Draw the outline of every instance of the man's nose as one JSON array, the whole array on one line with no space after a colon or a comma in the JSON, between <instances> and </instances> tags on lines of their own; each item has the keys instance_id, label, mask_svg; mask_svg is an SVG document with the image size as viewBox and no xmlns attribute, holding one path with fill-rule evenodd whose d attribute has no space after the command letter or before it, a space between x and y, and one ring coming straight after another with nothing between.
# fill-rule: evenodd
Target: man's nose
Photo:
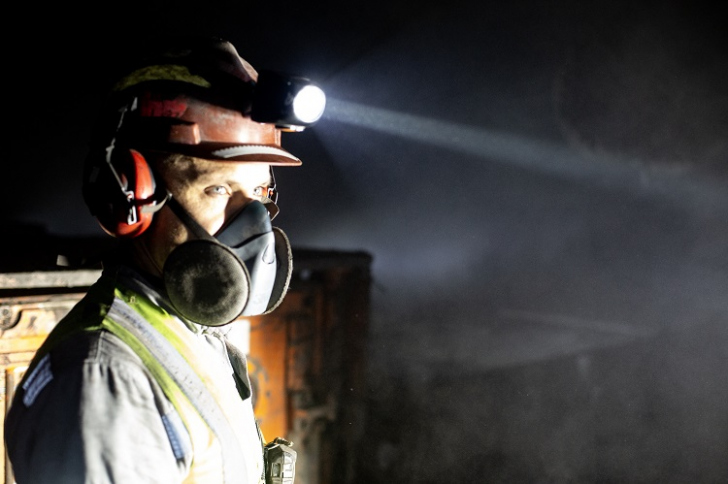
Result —
<instances>
[{"instance_id":1,"label":"man's nose","mask_svg":"<svg viewBox=\"0 0 728 484\"><path fill-rule=\"evenodd\" d=\"M231 220L235 218L248 204L254 200L242 191L233 193L233 194L230 198L225 208L225 225Z\"/></svg>"}]
</instances>

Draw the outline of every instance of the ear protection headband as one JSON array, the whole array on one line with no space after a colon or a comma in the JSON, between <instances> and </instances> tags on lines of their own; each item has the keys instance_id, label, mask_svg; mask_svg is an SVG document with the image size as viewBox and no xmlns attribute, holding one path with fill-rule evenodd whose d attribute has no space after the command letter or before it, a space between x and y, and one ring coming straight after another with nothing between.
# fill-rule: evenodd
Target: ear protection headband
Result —
<instances>
[{"instance_id":1,"label":"ear protection headband","mask_svg":"<svg viewBox=\"0 0 728 484\"><path fill-rule=\"evenodd\" d=\"M129 238L139 236L150 226L154 213L162 207L167 199L166 191L162 189L159 193L153 172L147 161L139 151L121 146L116 146L118 134L122 126L129 107L125 106L120 109L120 118L110 142L103 150L103 155L100 149L93 149L87 158L84 173L84 198L92 213L106 232L116 237Z\"/></svg>"}]
</instances>

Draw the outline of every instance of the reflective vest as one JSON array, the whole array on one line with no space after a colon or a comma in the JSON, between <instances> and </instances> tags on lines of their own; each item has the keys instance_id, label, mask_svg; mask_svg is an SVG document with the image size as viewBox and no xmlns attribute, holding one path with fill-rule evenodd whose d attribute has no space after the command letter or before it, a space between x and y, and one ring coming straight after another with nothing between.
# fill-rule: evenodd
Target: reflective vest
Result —
<instances>
[{"instance_id":1,"label":"reflective vest","mask_svg":"<svg viewBox=\"0 0 728 484\"><path fill-rule=\"evenodd\" d=\"M139 356L174 407L186 430L181 436L168 432L175 456L179 459L187 452L192 451L192 463L185 484L212 484L263 483L263 467L262 440L256 425L251 403L241 398L232 375L232 371L219 352L175 318L145 297L125 288L114 287L111 279L103 277L91 289L83 302L76 306L56 328L38 351L33 363L38 361L63 339L76 332L106 330L117 336ZM89 304L100 307L100 318L88 318ZM165 426L174 425L177 415L163 416ZM112 286L114 297L110 304L101 301L107 298ZM32 364L26 375L32 373Z\"/></svg>"}]
</instances>

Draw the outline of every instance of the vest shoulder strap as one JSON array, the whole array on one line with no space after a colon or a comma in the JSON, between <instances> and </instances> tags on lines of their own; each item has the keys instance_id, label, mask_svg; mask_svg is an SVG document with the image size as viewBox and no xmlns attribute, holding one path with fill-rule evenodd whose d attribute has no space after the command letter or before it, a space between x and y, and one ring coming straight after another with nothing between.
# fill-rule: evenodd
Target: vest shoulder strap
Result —
<instances>
[{"instance_id":1,"label":"vest shoulder strap","mask_svg":"<svg viewBox=\"0 0 728 484\"><path fill-rule=\"evenodd\" d=\"M204 383L186 360L164 335L119 297L115 297L102 324L103 327L114 334L127 344L139 355L173 404L179 409L179 391L189 401L220 442L222 456L224 484L239 482L242 477L247 475L245 460L240 458L241 448L232 426L219 405Z\"/></svg>"}]
</instances>

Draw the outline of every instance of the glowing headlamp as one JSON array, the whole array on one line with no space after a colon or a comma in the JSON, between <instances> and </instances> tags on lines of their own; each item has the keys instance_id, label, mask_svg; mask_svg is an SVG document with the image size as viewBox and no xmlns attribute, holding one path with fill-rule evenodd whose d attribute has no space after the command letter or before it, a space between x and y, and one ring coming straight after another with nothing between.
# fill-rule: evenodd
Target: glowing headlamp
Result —
<instances>
[{"instance_id":1,"label":"glowing headlamp","mask_svg":"<svg viewBox=\"0 0 728 484\"><path fill-rule=\"evenodd\" d=\"M251 110L251 119L257 122L274 124L279 128L294 131L301 131L306 127L311 125L320 119L324 111L326 99L323 91L306 78L289 76L271 71L261 71L254 89Z\"/></svg>"}]
</instances>

